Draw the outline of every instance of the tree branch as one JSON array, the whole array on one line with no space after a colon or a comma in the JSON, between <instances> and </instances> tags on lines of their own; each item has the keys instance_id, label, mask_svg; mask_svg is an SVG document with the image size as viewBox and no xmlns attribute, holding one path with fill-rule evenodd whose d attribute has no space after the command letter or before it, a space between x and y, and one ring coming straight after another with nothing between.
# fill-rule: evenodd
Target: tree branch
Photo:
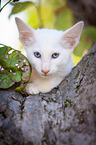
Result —
<instances>
[{"instance_id":1,"label":"tree branch","mask_svg":"<svg viewBox=\"0 0 96 145\"><path fill-rule=\"evenodd\" d=\"M69 144L79 145L83 144L84 145L95 145L96 141L96 41L89 51L72 71L62 82L59 87L54 89L50 92L45 94L32 95L25 97L11 89L4 91L0 91L0 114L1 116L0 121L1 129L0 136L1 134L1 139L0 143L3 145L8 144L14 144L26 145L30 144L35 145L43 145L41 144L48 145L71 145Z\"/></svg>"},{"instance_id":2,"label":"tree branch","mask_svg":"<svg viewBox=\"0 0 96 145\"><path fill-rule=\"evenodd\" d=\"M2 11L4 7L12 1L13 0L9 0L4 6L0 8L0 13Z\"/></svg>"}]
</instances>

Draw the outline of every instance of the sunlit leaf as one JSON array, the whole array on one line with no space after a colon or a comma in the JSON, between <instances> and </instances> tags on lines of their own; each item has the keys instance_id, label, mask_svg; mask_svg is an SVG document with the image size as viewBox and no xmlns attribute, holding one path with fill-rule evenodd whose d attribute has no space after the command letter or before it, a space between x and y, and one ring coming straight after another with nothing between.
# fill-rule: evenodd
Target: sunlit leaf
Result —
<instances>
[{"instance_id":1,"label":"sunlit leaf","mask_svg":"<svg viewBox=\"0 0 96 145\"><path fill-rule=\"evenodd\" d=\"M28 23L31 27L36 29L37 28L40 26L39 16L38 12L38 8L33 5L33 6L29 8L26 12L28 20Z\"/></svg>"},{"instance_id":2,"label":"sunlit leaf","mask_svg":"<svg viewBox=\"0 0 96 145\"><path fill-rule=\"evenodd\" d=\"M74 65L75 67L81 59L82 57L77 56L72 53L72 57Z\"/></svg>"},{"instance_id":3,"label":"sunlit leaf","mask_svg":"<svg viewBox=\"0 0 96 145\"><path fill-rule=\"evenodd\" d=\"M31 67L27 59L24 55L21 54L21 52L11 48L12 47L10 47L3 45L0 44L0 57L1 55L0 60L0 88L6 89L10 87L14 84L18 82L20 83L19 87L15 90L21 91L26 85L29 80L31 72Z\"/></svg>"},{"instance_id":4,"label":"sunlit leaf","mask_svg":"<svg viewBox=\"0 0 96 145\"><path fill-rule=\"evenodd\" d=\"M48 5L46 4L50 4L53 8L55 10L61 7L65 4L66 0L45 0L45 4Z\"/></svg>"},{"instance_id":5,"label":"sunlit leaf","mask_svg":"<svg viewBox=\"0 0 96 145\"><path fill-rule=\"evenodd\" d=\"M25 1L27 2L19 2L14 4L13 7L13 8L9 16L10 19L11 15L19 13L25 10L29 7L33 5L34 5L34 3L30 1Z\"/></svg>"},{"instance_id":6,"label":"sunlit leaf","mask_svg":"<svg viewBox=\"0 0 96 145\"><path fill-rule=\"evenodd\" d=\"M41 17L43 18L41 18L43 26L43 28L49 28L50 29L51 28L52 30L53 26L53 22L54 18L55 17L54 12L52 8L52 5L51 7L48 3L47 5L41 5Z\"/></svg>"}]
</instances>

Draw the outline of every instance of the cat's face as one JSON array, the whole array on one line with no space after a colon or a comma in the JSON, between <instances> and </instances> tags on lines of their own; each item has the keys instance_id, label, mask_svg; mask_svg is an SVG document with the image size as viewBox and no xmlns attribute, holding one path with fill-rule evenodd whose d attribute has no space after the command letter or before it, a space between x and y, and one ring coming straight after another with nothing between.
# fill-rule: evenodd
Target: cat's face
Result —
<instances>
[{"instance_id":1,"label":"cat's face","mask_svg":"<svg viewBox=\"0 0 96 145\"><path fill-rule=\"evenodd\" d=\"M63 48L61 44L60 43L60 39L62 36L63 31L50 30L46 29L43 29L39 30L35 30L34 33L34 39L35 39L32 45L28 47L27 48L26 50L29 61L36 70L40 75L40 76L44 77L49 76L54 76L54 75L62 73L62 72L65 67L66 70L66 65L70 62L68 61L73 61L70 59L71 55L71 51Z\"/></svg>"},{"instance_id":2,"label":"cat's face","mask_svg":"<svg viewBox=\"0 0 96 145\"><path fill-rule=\"evenodd\" d=\"M27 55L27 57L32 66L33 66L40 75L42 77L47 77L51 76L52 77L55 75L62 75L62 72L66 71L66 69L67 65L72 68L72 64L71 53L74 49L77 44L78 44L80 37L81 32L83 27L83 22L80 22L66 31L65 32L61 31L46 29L39 29L35 30L31 28L23 22L20 19L16 18L16 22L19 30L20 36L20 40L23 45L24 49L25 48Z\"/></svg>"}]
</instances>

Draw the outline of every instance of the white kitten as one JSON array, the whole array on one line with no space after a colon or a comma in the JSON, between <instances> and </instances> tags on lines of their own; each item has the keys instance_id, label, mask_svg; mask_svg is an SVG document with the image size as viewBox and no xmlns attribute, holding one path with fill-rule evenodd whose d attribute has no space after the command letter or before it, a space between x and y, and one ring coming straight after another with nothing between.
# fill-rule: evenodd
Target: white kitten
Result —
<instances>
[{"instance_id":1,"label":"white kitten","mask_svg":"<svg viewBox=\"0 0 96 145\"><path fill-rule=\"evenodd\" d=\"M39 29L35 30L26 24L21 20L18 18L16 18L16 22L19 32L20 36L20 40L26 52L27 56L28 59L32 66L32 70L31 77L29 82L25 88L25 91L29 94L37 94L40 92L44 93L48 92L52 89L60 84L60 83L64 78L67 75L71 72L73 65L71 54L74 49L78 43L80 38L81 32L83 28L84 23L81 21L76 24L75 25L64 32L50 29Z\"/></svg>"}]
</instances>

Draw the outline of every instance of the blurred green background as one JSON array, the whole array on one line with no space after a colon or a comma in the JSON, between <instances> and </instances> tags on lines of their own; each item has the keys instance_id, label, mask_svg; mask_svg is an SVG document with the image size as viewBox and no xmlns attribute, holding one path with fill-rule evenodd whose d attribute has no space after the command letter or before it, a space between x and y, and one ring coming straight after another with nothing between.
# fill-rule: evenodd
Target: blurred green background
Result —
<instances>
[{"instance_id":1,"label":"blurred green background","mask_svg":"<svg viewBox=\"0 0 96 145\"><path fill-rule=\"evenodd\" d=\"M16 2L11 3L12 7L12 10L9 16L9 18L13 15L19 13L24 13L25 21L28 24L35 29L40 28L45 28L61 30L65 31L67 29L74 25L74 24L79 21L75 19L74 20L74 16L72 11L69 7L68 5L68 1L66 0L31 0L29 1L25 0L21 0ZM90 47L91 47L93 43L96 39L96 27L91 25L88 25L84 27L81 37L80 42L76 48L75 49L72 55L73 56L73 60L75 64L76 65L80 60L87 52ZM21 45L20 48L22 51Z\"/></svg>"}]
</instances>

